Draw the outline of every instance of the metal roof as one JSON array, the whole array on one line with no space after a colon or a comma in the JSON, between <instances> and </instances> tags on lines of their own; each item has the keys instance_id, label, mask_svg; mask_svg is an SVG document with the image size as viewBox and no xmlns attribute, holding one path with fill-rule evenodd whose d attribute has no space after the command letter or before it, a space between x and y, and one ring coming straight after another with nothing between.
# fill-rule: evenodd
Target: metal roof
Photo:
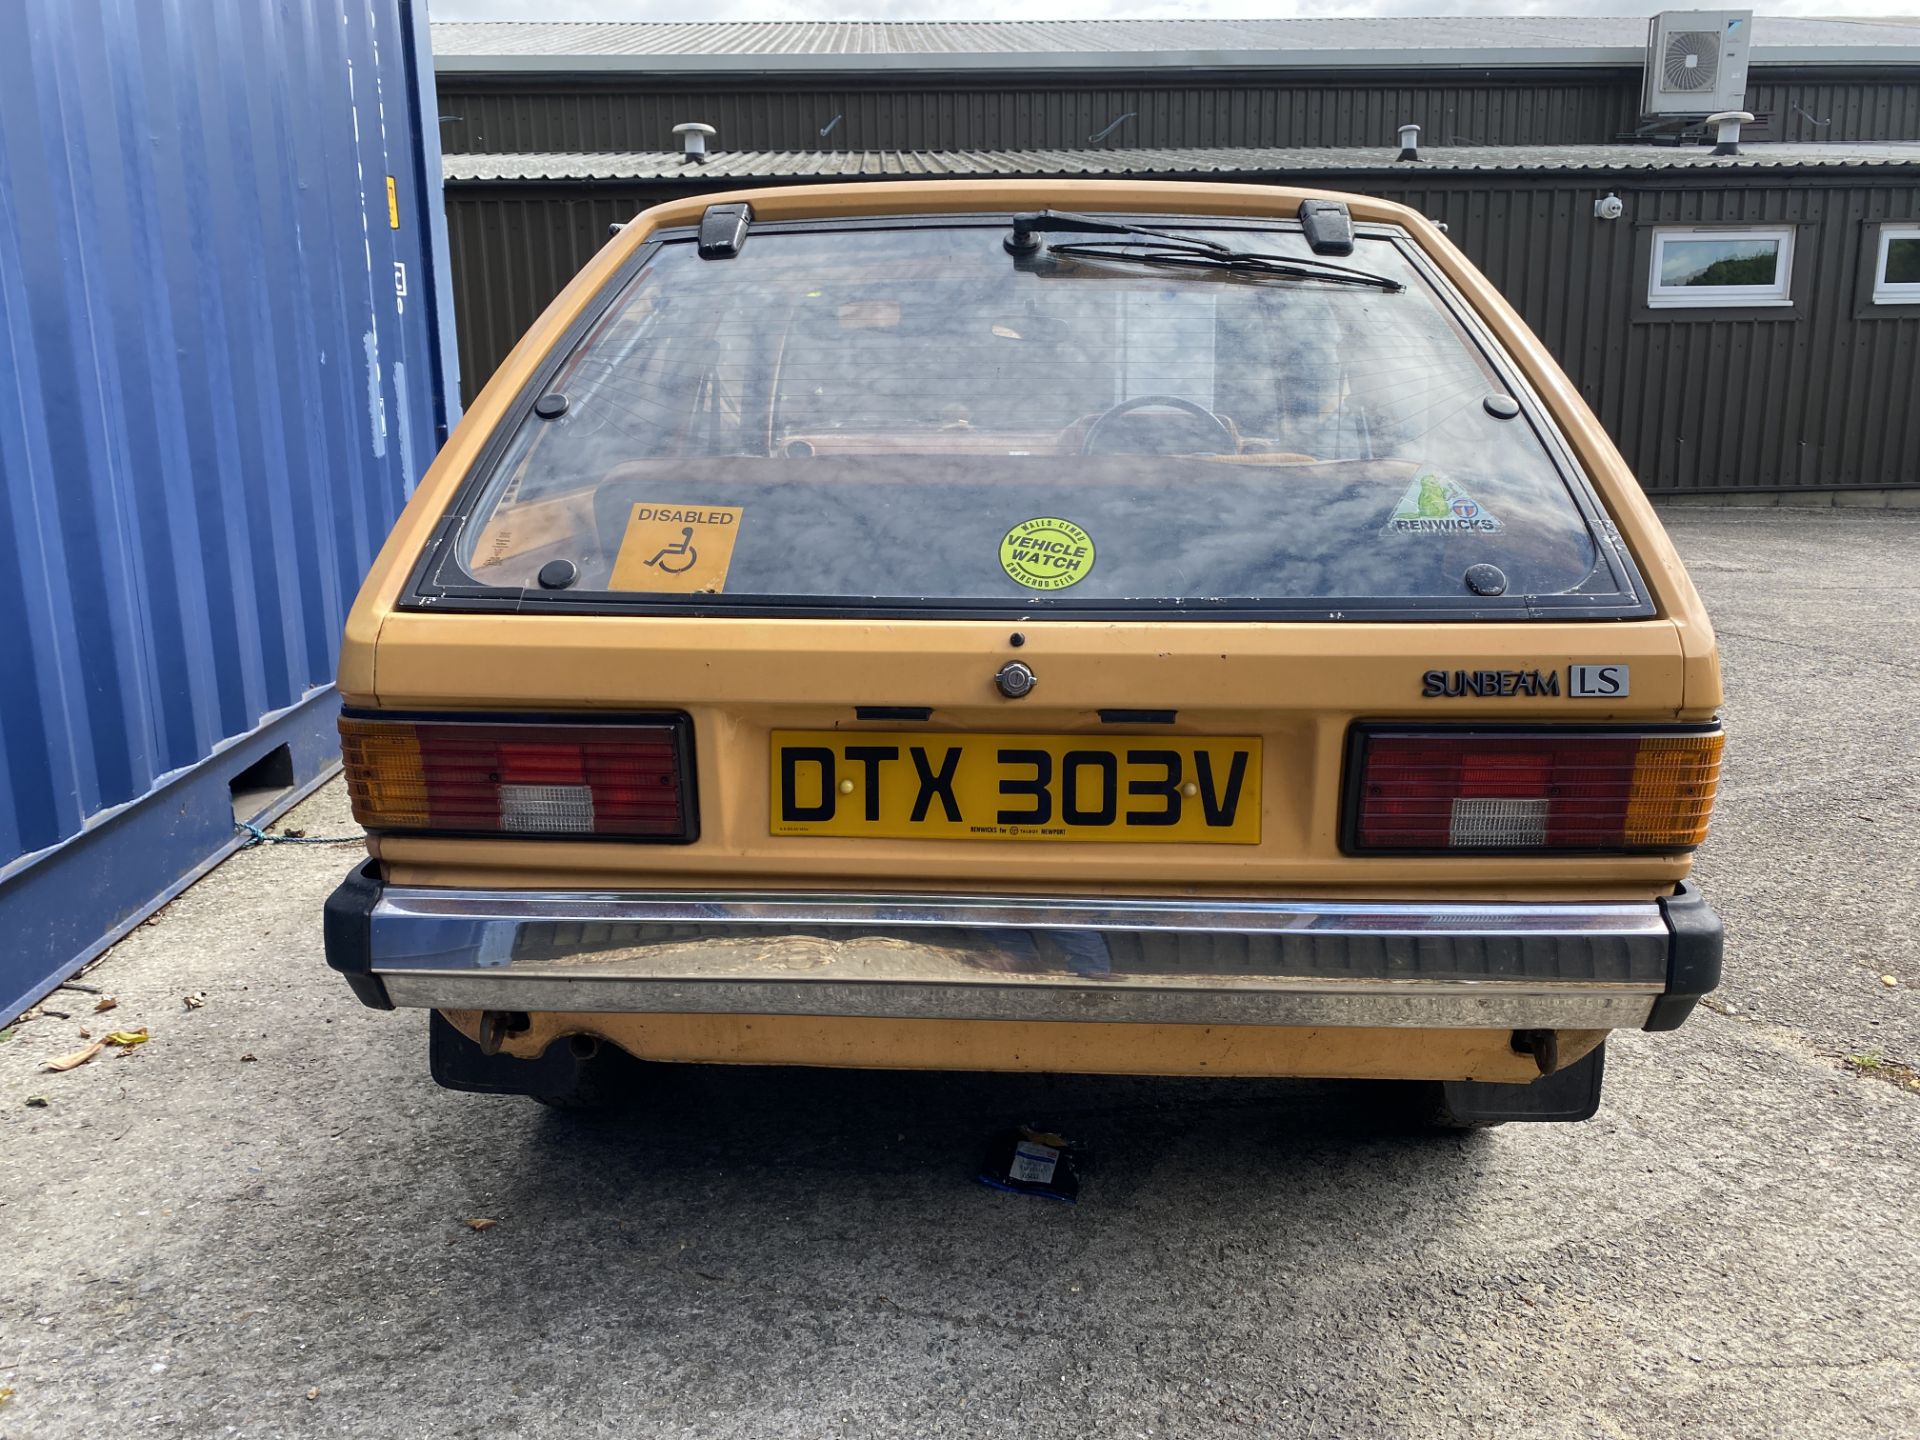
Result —
<instances>
[{"instance_id":1,"label":"metal roof","mask_svg":"<svg viewBox=\"0 0 1920 1440\"><path fill-rule=\"evenodd\" d=\"M1399 162L1397 148L1174 148L1154 149L816 152L812 151L712 152L704 164L688 164L678 152L550 154L448 154L442 162L448 182L630 181L800 178L831 179L930 177L1109 176L1167 174L1218 176L1324 174L1385 170L1408 174L1474 171L1654 171L1684 169L1789 169L1864 166L1920 166L1920 142L1832 144L1748 144L1736 157L1715 157L1709 148L1639 145L1451 147L1426 149L1418 162Z\"/></svg>"},{"instance_id":2,"label":"metal roof","mask_svg":"<svg viewBox=\"0 0 1920 1440\"><path fill-rule=\"evenodd\" d=\"M1234 20L1085 20L1014 22L443 22L432 25L436 69L441 72L723 72L788 70L945 69L1366 68L1457 66L1638 66L1644 58L1649 22L1643 17L1457 16ZM1759 17L1755 20L1753 61L1763 64L1920 64L1920 18L1866 19Z\"/></svg>"}]
</instances>

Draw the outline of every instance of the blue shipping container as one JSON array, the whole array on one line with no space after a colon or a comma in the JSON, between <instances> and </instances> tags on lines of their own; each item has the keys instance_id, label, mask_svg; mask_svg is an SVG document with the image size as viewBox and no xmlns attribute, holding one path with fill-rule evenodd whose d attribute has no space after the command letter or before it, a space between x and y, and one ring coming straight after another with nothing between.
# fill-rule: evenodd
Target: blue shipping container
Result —
<instances>
[{"instance_id":1,"label":"blue shipping container","mask_svg":"<svg viewBox=\"0 0 1920 1440\"><path fill-rule=\"evenodd\" d=\"M425 7L419 0L5 0L0 22L0 1023L99 951L235 847L235 818L271 815L326 777L336 762L333 682L341 624L365 568L447 431L456 394L437 128Z\"/></svg>"}]
</instances>

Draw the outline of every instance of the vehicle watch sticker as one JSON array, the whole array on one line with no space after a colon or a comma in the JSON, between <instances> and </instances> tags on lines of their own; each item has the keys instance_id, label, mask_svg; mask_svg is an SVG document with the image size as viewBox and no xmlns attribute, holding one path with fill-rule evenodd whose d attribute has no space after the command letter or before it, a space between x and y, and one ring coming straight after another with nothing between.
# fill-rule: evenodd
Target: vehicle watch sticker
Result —
<instances>
[{"instance_id":1,"label":"vehicle watch sticker","mask_svg":"<svg viewBox=\"0 0 1920 1440\"><path fill-rule=\"evenodd\" d=\"M611 590L690 594L723 592L743 513L742 507L659 504L634 504L614 565L609 585Z\"/></svg>"},{"instance_id":2,"label":"vehicle watch sticker","mask_svg":"<svg viewBox=\"0 0 1920 1440\"><path fill-rule=\"evenodd\" d=\"M1456 482L1443 478L1428 467L1423 467L1409 484L1381 534L1416 533L1497 533L1503 529L1501 522L1475 500Z\"/></svg>"},{"instance_id":3,"label":"vehicle watch sticker","mask_svg":"<svg viewBox=\"0 0 1920 1440\"><path fill-rule=\"evenodd\" d=\"M1070 587L1090 574L1095 564L1095 546L1089 534L1078 526L1059 517L1038 517L1021 522L1007 533L1000 545L1000 561L1005 572L1019 584L1035 590L1055 591Z\"/></svg>"}]
</instances>

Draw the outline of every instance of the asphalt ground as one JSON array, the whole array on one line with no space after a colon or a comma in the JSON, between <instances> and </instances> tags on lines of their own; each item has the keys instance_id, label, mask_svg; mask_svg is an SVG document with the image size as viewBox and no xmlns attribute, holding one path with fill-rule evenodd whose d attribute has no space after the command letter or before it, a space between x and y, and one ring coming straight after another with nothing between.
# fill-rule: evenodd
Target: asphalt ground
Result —
<instances>
[{"instance_id":1,"label":"asphalt ground","mask_svg":"<svg viewBox=\"0 0 1920 1440\"><path fill-rule=\"evenodd\" d=\"M110 1015L70 990L0 1046L0 1382L0 1436L1069 1436L1898 1437L1920 1435L1920 1100L1901 1067L1920 1064L1916 766L1920 513L1681 511L1671 525L1721 627L1729 681L1730 775L1699 871L1730 928L1729 982L1679 1034L1616 1036L1603 1109L1593 1122L1430 1139L1395 1133L1363 1092L1325 1084L704 1069L670 1072L652 1109L616 1123L582 1122L518 1100L451 1095L427 1080L422 1016L363 1011L321 960L320 903L352 858L348 847L271 846L240 853L118 946L86 978L119 998ZM1065 1128L1095 1155L1079 1207L991 1193L969 1178L988 1134L1029 1118ZM149 1043L58 1075L35 1068L111 1025L150 1028ZM351 829L336 783L285 822L320 835Z\"/></svg>"}]
</instances>

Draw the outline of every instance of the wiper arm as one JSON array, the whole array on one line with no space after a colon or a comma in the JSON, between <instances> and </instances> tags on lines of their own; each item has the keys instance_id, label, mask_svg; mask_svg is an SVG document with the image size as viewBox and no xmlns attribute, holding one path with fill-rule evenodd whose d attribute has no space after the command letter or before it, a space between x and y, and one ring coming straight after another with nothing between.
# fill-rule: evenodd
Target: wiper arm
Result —
<instances>
[{"instance_id":1,"label":"wiper arm","mask_svg":"<svg viewBox=\"0 0 1920 1440\"><path fill-rule=\"evenodd\" d=\"M1390 277L1301 257L1229 250L1225 247L1190 248L1183 236L1160 240L1090 241L1046 246L1048 255L1125 262L1175 268L1214 269L1251 275L1314 280L1332 284L1373 288L1392 294L1404 291L1404 285Z\"/></svg>"},{"instance_id":2,"label":"wiper arm","mask_svg":"<svg viewBox=\"0 0 1920 1440\"><path fill-rule=\"evenodd\" d=\"M1006 250L1016 255L1030 255L1042 248L1038 233L1114 234L1146 237L1158 242L1185 248L1221 254L1235 253L1227 245L1094 216L1048 210L1043 212L1016 214L1013 218L1013 233L1004 242Z\"/></svg>"}]
</instances>

